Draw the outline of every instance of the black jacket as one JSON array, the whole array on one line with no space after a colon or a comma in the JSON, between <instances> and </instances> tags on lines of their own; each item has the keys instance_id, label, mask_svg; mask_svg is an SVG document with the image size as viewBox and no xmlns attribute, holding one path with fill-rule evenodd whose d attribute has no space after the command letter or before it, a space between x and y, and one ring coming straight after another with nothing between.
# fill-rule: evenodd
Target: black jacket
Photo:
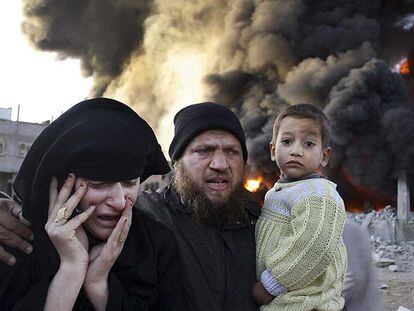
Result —
<instances>
[{"instance_id":1,"label":"black jacket","mask_svg":"<svg viewBox=\"0 0 414 311\"><path fill-rule=\"evenodd\" d=\"M152 215L155 219L163 223L172 230L177 241L179 256L182 262L184 286L193 304L194 309L198 311L243 311L258 310L251 297L251 287L256 282L255 259L255 224L260 211L259 205L246 194L246 216L244 221L225 225L224 230L194 223L189 212L182 203L180 198L169 186L154 192L145 194L138 199L136 205L141 209Z\"/></svg>"},{"instance_id":2,"label":"black jacket","mask_svg":"<svg viewBox=\"0 0 414 311\"><path fill-rule=\"evenodd\" d=\"M106 310L121 311L147 311L151 310L164 311L178 311L191 310L181 280L181 269L176 251L177 247L175 239L171 238L171 231L140 210L134 209L131 228L122 251L109 274L109 296ZM12 268L0 262L0 310L26 310L30 311L43 310L47 295L49 285L59 266L59 258L54 248L46 243L46 236L42 240L39 233L34 241L34 250L31 255L15 254L19 260ZM85 311L93 309L83 290L80 291L73 310Z\"/></svg>"}]
</instances>

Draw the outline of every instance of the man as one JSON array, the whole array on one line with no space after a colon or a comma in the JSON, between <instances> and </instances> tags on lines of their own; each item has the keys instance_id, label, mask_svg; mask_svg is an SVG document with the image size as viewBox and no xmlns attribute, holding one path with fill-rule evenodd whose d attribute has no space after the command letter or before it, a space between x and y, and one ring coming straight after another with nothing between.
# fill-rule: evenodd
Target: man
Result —
<instances>
[{"instance_id":1,"label":"man","mask_svg":"<svg viewBox=\"0 0 414 311\"><path fill-rule=\"evenodd\" d=\"M259 213L259 207L249 196L243 187L244 169L247 158L247 151L244 134L240 123L234 113L224 106L212 103L202 103L189 106L178 112L174 119L175 135L170 147L169 153L173 163L173 179L170 185L155 192L142 195L137 202L137 207L145 210L169 227L176 237L183 266L183 274L186 288L197 311L241 311L258 310L251 297L251 289L256 280L255 269L255 251L254 226ZM0 214L0 224L5 223Z\"/></svg>"},{"instance_id":2,"label":"man","mask_svg":"<svg viewBox=\"0 0 414 311\"><path fill-rule=\"evenodd\" d=\"M345 304L347 311L382 311L384 308L379 290L378 281L375 271L371 253L371 247L368 232L366 229L367 224L365 222L361 225L356 224L347 216L345 223L343 237L347 247L348 261L348 266L342 294L346 302Z\"/></svg>"},{"instance_id":3,"label":"man","mask_svg":"<svg viewBox=\"0 0 414 311\"><path fill-rule=\"evenodd\" d=\"M220 310L258 310L251 298L251 289L255 281L255 255L254 226L260 210L258 205L250 200L243 187L244 169L247 158L247 151L243 130L237 117L225 106L211 103L203 103L189 106L178 112L174 119L175 135L170 147L169 152L173 165L173 179L171 185L138 199L137 205L151 213L156 218L171 228L178 242L183 266L183 273L188 292L194 303L195 310L205 311Z\"/></svg>"},{"instance_id":4,"label":"man","mask_svg":"<svg viewBox=\"0 0 414 311\"><path fill-rule=\"evenodd\" d=\"M0 198L0 265L3 262L11 266L16 263L16 257L12 253L11 248L16 248L29 255L33 249L29 243L33 238L33 234L29 228L30 224L22 217L21 213L22 213L20 205L16 202L12 201L7 195L2 195Z\"/></svg>"}]
</instances>

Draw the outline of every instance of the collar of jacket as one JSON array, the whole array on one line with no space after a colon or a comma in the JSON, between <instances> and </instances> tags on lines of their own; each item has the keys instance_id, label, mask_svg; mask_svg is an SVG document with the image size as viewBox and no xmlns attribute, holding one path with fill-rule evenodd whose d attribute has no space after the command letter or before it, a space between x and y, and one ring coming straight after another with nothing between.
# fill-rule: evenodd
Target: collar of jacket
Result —
<instances>
[{"instance_id":1,"label":"collar of jacket","mask_svg":"<svg viewBox=\"0 0 414 311\"><path fill-rule=\"evenodd\" d=\"M246 227L255 226L257 219L260 214L260 205L250 193L246 189L242 194L242 199L245 204L246 213L245 218L241 221L233 222L224 224L216 229L223 230L233 230ZM186 203L182 201L180 197L171 185L158 189L157 192L163 197L165 202L173 209L186 214L191 215L191 212Z\"/></svg>"},{"instance_id":2,"label":"collar of jacket","mask_svg":"<svg viewBox=\"0 0 414 311\"><path fill-rule=\"evenodd\" d=\"M326 179L326 177L321 174L317 172L313 173L311 173L311 174L301 178L297 179L290 178L282 176L281 176L277 182L282 183L286 183L295 182L295 181L311 179L324 178Z\"/></svg>"}]
</instances>

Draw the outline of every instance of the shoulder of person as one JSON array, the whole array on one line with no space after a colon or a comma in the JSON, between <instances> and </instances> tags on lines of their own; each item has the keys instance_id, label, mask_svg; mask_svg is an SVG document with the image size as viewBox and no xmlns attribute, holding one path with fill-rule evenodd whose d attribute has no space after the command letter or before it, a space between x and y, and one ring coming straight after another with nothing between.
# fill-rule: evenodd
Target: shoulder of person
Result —
<instances>
[{"instance_id":1,"label":"shoulder of person","mask_svg":"<svg viewBox=\"0 0 414 311\"><path fill-rule=\"evenodd\" d=\"M164 194L167 188L161 188L156 191L147 191L139 193L137 200L135 204L135 208L140 211L146 213L150 217L166 226L171 229L173 227L173 223L171 213L168 207L168 204L164 198Z\"/></svg>"},{"instance_id":2,"label":"shoulder of person","mask_svg":"<svg viewBox=\"0 0 414 311\"><path fill-rule=\"evenodd\" d=\"M323 195L328 195L333 192L337 193L336 189L337 185L333 182L325 178L320 177L322 178L316 178L303 180L302 183L299 183L302 187L308 190L307 192Z\"/></svg>"},{"instance_id":3,"label":"shoulder of person","mask_svg":"<svg viewBox=\"0 0 414 311\"><path fill-rule=\"evenodd\" d=\"M336 184L332 182L325 178L317 178L313 179L308 179L296 182L294 187L288 187L287 195L291 195L293 204L299 203L306 199L313 197L317 197L324 198L328 199L338 204L343 205L343 201L336 189Z\"/></svg>"},{"instance_id":4,"label":"shoulder of person","mask_svg":"<svg viewBox=\"0 0 414 311\"><path fill-rule=\"evenodd\" d=\"M137 200L135 204L135 207L142 211L146 211L154 208L154 204L159 205L161 205L162 200L163 200L162 196L159 192L150 190L146 190L148 191L140 191L138 194Z\"/></svg>"},{"instance_id":5,"label":"shoulder of person","mask_svg":"<svg viewBox=\"0 0 414 311\"><path fill-rule=\"evenodd\" d=\"M353 220L348 217L346 217L343 234L344 240L348 241L352 243L352 241L358 241L355 243L365 243L368 245L368 249L370 249L370 247L369 234L367 230L363 228L360 224L355 223Z\"/></svg>"},{"instance_id":6,"label":"shoulder of person","mask_svg":"<svg viewBox=\"0 0 414 311\"><path fill-rule=\"evenodd\" d=\"M245 205L246 210L249 215L253 218L258 218L260 215L261 208L259 203L257 199L251 192L244 188L242 190L242 200Z\"/></svg>"},{"instance_id":7,"label":"shoulder of person","mask_svg":"<svg viewBox=\"0 0 414 311\"><path fill-rule=\"evenodd\" d=\"M133 214L133 226L140 227L138 231L145 230L149 235L157 237L155 238L162 237L166 237L172 234L171 230L161 219L161 221L146 211L136 208Z\"/></svg>"}]
</instances>

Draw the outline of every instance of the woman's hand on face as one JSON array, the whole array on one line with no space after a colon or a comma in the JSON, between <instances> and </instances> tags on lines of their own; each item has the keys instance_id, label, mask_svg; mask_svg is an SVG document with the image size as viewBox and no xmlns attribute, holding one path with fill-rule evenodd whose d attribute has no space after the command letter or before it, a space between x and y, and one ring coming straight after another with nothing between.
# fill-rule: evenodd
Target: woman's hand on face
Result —
<instances>
[{"instance_id":1,"label":"woman's hand on face","mask_svg":"<svg viewBox=\"0 0 414 311\"><path fill-rule=\"evenodd\" d=\"M106 282L106 280L110 270L120 254L126 239L131 225L132 213L132 201L128 198L126 201L126 205L118 222L107 241L92 248L89 253L89 264L85 280L85 283L94 284L102 282Z\"/></svg>"},{"instance_id":2,"label":"woman's hand on face","mask_svg":"<svg viewBox=\"0 0 414 311\"><path fill-rule=\"evenodd\" d=\"M89 263L84 282L84 288L89 299L96 310L105 310L108 297L108 278L109 272L120 254L122 250L130 228L132 216L132 201L127 198L127 203L117 224L106 242L103 243L92 248L89 253Z\"/></svg>"},{"instance_id":3,"label":"woman's hand on face","mask_svg":"<svg viewBox=\"0 0 414 311\"><path fill-rule=\"evenodd\" d=\"M88 246L88 242L86 234L81 224L87 220L89 216L93 213L95 206L90 207L82 213L69 220L68 219L84 195L87 189L86 184L83 184L71 195L76 179L74 175L70 174L59 193L57 190L57 179L53 177L50 185L49 202L49 213L48 220L45 226L47 232L60 257L61 265L66 263L71 264L82 264L77 267L86 269L89 261Z\"/></svg>"}]
</instances>

